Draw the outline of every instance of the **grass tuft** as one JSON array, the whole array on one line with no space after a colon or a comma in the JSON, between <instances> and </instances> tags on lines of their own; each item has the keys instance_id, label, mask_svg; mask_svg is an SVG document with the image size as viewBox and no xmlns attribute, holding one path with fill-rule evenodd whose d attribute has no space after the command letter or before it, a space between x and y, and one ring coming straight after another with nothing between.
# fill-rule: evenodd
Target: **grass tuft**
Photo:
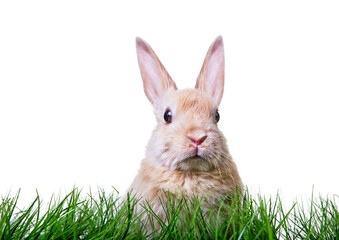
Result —
<instances>
[{"instance_id":1,"label":"grass tuft","mask_svg":"<svg viewBox=\"0 0 339 240\"><path fill-rule=\"evenodd\" d=\"M75 189L62 198L52 197L47 206L43 204L38 194L32 203L24 209L19 209L17 203L20 195L20 191L13 197L9 195L1 199L0 206L0 239L120 239L230 239L234 240L247 239L266 239L270 240L279 239L339 239L339 218L337 201L338 195L332 198L312 197L306 208L302 203L295 203L289 209L285 210L279 196L267 199L261 196L253 197L247 192L244 197L225 198L219 205L207 208L205 199L178 197L168 194L162 205L165 210L165 216L160 217L153 210L151 204L146 204L143 211L137 213L135 209L138 203L139 199L128 194L124 200L120 199L117 191L108 194L103 190L99 190L95 195L91 192L83 197L80 190ZM154 232L147 232L144 219L148 219L150 226L154 227Z\"/></svg>"}]
</instances>

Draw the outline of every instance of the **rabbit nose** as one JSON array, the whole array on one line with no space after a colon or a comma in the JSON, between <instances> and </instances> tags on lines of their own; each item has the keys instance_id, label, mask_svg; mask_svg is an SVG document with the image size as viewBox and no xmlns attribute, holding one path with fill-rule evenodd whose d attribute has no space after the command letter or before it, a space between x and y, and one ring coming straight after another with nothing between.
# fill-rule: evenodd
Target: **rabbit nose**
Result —
<instances>
[{"instance_id":1,"label":"rabbit nose","mask_svg":"<svg viewBox=\"0 0 339 240\"><path fill-rule=\"evenodd\" d=\"M189 136L188 137L192 142L196 144L196 146L198 146L202 144L207 137L207 135L203 135L203 136L197 139Z\"/></svg>"}]
</instances>

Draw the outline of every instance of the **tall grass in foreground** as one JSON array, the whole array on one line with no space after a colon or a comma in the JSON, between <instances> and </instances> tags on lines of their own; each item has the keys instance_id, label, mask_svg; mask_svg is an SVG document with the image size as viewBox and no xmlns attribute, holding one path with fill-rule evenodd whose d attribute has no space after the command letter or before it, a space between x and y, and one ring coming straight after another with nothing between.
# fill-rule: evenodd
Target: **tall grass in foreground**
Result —
<instances>
[{"instance_id":1,"label":"tall grass in foreground","mask_svg":"<svg viewBox=\"0 0 339 240\"><path fill-rule=\"evenodd\" d=\"M178 202L169 195L163 206L166 211L166 221L162 221L159 217L155 215L150 206L145 206L145 210L141 213L135 213L134 209L138 201L135 197L128 196L124 201L120 201L116 192L107 195L102 189L96 194L91 193L82 198L81 191L75 189L63 198L52 198L47 204L43 204L39 196L25 209L18 209L17 204L19 194L2 198L0 205L0 239L151 239L261 239L339 239L339 218L337 201L338 195L331 198L313 198L309 201L310 206L306 208L301 204L295 203L290 209L284 210L278 194L275 198L266 199L259 196L255 198L247 194L242 198L227 199L228 204L220 203L220 206L207 210L201 207L204 201L197 199L188 199L182 198ZM149 218L154 226L161 226L153 232L147 234L142 219Z\"/></svg>"}]
</instances>

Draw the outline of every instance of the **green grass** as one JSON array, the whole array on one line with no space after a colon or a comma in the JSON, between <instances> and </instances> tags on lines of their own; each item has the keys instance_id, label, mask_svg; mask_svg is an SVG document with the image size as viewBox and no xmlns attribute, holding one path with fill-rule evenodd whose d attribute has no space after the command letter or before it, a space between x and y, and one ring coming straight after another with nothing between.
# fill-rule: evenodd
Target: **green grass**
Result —
<instances>
[{"instance_id":1,"label":"green grass","mask_svg":"<svg viewBox=\"0 0 339 240\"><path fill-rule=\"evenodd\" d=\"M166 211L166 220L162 221L159 217L155 215L150 206L145 206L145 211L136 214L134 210L138 200L128 195L127 199L123 201L119 200L117 191L107 194L102 190L95 194L84 194L75 189L63 198L53 198L44 205L38 195L32 203L24 209L19 209L17 205L19 194L2 198L0 205L0 239L235 239L257 239L261 240L268 239L339 239L339 220L338 207L336 202L338 195L331 198L312 197L305 208L302 204L296 203L288 209L283 209L279 195L274 198L253 197L248 193L242 198L237 197L224 199L228 204L221 203L216 207L207 210L201 207L204 202L200 199L189 199L183 198L179 201L174 199L168 193L168 199L162 204ZM160 227L147 235L142 219L148 218L150 223Z\"/></svg>"}]
</instances>

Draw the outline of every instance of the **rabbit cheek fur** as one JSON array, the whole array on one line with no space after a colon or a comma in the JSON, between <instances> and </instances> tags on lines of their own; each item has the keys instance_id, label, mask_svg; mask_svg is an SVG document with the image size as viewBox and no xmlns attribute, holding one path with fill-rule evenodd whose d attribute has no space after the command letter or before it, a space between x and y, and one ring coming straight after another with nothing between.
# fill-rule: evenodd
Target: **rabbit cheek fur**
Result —
<instances>
[{"instance_id":1,"label":"rabbit cheek fur","mask_svg":"<svg viewBox=\"0 0 339 240\"><path fill-rule=\"evenodd\" d=\"M142 197L140 204L151 203L154 212L163 218L164 212L160 199L164 197L164 193L168 191L172 193L181 193L187 196L205 197L208 205L215 204L229 194L234 195L236 191L243 192L243 186L236 166L229 153L224 136L217 126L215 116L223 91L223 75L224 67L222 40L220 36L211 46L208 52L195 89L177 90L176 86L149 45L141 39L137 39L137 45L138 59L146 95L153 105L157 123L156 127L147 146L146 156L142 163L138 174L130 187L129 191ZM164 113L168 109L172 114L172 121L169 123L164 120ZM204 139L198 147L193 143L191 139ZM142 209L139 204L137 210Z\"/></svg>"}]
</instances>

